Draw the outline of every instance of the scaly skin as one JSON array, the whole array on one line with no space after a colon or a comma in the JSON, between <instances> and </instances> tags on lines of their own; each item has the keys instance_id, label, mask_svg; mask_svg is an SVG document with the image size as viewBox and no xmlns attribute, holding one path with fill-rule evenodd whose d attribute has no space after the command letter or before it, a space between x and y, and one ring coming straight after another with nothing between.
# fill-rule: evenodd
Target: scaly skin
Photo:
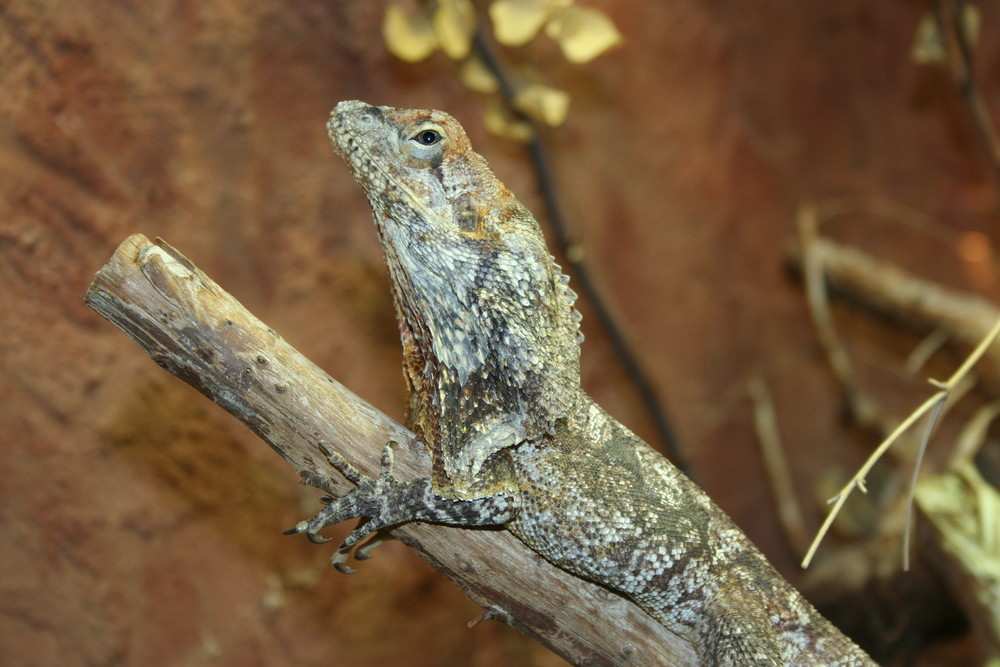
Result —
<instances>
[{"instance_id":1,"label":"scaly skin","mask_svg":"<svg viewBox=\"0 0 1000 667\"><path fill-rule=\"evenodd\" d=\"M439 111L399 109L349 101L338 104L328 124L331 139L369 198L387 260L404 351L404 369L410 392L409 425L425 444L433 462L433 478L400 484L392 476L392 448L387 446L379 479L366 479L332 451L331 459L358 487L295 529L314 538L323 527L352 517L369 519L345 540L333 560L343 570L352 547L383 528L415 520L466 526L502 525L546 559L573 574L601 584L633 600L658 621L694 644L702 663L714 665L869 665L870 659L818 613L774 569L721 509L669 462L602 410L580 387L578 314L567 278L549 255L537 222L494 175L455 119Z\"/></svg>"}]
</instances>

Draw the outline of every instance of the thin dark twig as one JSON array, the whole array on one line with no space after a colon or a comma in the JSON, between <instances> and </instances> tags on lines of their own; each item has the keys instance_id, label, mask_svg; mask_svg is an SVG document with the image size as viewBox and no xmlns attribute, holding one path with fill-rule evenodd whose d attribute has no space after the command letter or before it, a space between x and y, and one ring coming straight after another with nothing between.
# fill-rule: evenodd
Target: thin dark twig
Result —
<instances>
[{"instance_id":1,"label":"thin dark twig","mask_svg":"<svg viewBox=\"0 0 1000 667\"><path fill-rule=\"evenodd\" d=\"M532 128L531 138L526 146L559 252L572 272L580 292L592 307L630 381L634 386L664 448L666 454L678 468L690 475L691 470L682 452L663 405L637 358L630 348L621 330L601 296L585 264L572 249L574 245L562 210L549 163L547 149L541 137L537 123L514 106L515 90L501 63L492 50L480 22L472 45L477 55L497 80L500 94L508 112Z\"/></svg>"},{"instance_id":2,"label":"thin dark twig","mask_svg":"<svg viewBox=\"0 0 1000 667\"><path fill-rule=\"evenodd\" d=\"M973 52L965 22L966 12L966 0L937 0L933 3L935 20L947 55L949 68L957 86L968 107L974 123L984 145L996 181L1000 186L1000 142L993 120L974 78Z\"/></svg>"}]
</instances>

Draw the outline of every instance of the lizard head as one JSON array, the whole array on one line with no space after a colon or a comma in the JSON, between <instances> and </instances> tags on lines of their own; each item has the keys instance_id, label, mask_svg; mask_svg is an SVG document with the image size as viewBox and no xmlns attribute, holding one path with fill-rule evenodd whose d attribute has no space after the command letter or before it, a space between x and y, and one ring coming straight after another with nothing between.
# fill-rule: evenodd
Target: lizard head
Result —
<instances>
[{"instance_id":1,"label":"lizard head","mask_svg":"<svg viewBox=\"0 0 1000 667\"><path fill-rule=\"evenodd\" d=\"M445 112L374 106L358 101L341 102L332 113L327 127L336 152L345 160L370 200L389 269L404 345L410 389L423 396L416 409L427 414L446 453L446 460L474 475L486 457L502 448L550 433L558 419L566 416L579 393L579 316L573 307L575 296L548 251L536 220L495 176L484 159L473 150L460 123Z\"/></svg>"},{"instance_id":2,"label":"lizard head","mask_svg":"<svg viewBox=\"0 0 1000 667\"><path fill-rule=\"evenodd\" d=\"M441 111L372 106L357 100L340 103L331 115L328 128L335 150L348 164L369 198L376 213L403 222L415 234L422 234L425 240L480 240L500 244L505 236L520 225L522 207L492 172L484 159L473 151L465 131L456 119Z\"/></svg>"}]
</instances>

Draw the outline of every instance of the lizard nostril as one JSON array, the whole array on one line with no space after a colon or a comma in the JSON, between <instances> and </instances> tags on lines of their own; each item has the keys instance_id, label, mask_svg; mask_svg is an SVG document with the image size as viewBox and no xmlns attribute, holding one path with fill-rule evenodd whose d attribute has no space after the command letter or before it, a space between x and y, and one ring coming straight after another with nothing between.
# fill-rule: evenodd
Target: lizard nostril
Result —
<instances>
[{"instance_id":1,"label":"lizard nostril","mask_svg":"<svg viewBox=\"0 0 1000 667\"><path fill-rule=\"evenodd\" d=\"M369 106L363 109L359 115L359 121L363 126L370 127L374 125L381 118L382 114L381 110L375 106Z\"/></svg>"}]
</instances>

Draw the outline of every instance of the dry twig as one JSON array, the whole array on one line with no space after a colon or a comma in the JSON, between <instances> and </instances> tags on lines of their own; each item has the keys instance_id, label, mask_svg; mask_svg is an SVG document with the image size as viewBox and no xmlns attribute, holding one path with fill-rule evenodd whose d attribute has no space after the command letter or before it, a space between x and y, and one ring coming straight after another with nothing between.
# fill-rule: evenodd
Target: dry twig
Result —
<instances>
[{"instance_id":1,"label":"dry twig","mask_svg":"<svg viewBox=\"0 0 1000 667\"><path fill-rule=\"evenodd\" d=\"M801 553L807 546L808 540L804 519L795 493L792 475L781 443L773 401L766 383L762 377L754 376L748 382L747 390L753 406L754 423L758 441L764 456L764 464L769 476L779 519L792 548L797 553Z\"/></svg>"},{"instance_id":2,"label":"dry twig","mask_svg":"<svg viewBox=\"0 0 1000 667\"><path fill-rule=\"evenodd\" d=\"M911 483L911 501L908 505L909 513L923 455L945 404L965 385L974 365L993 348L993 343L1000 334L1000 318L995 318L993 326L957 371L945 382L930 380L939 390L912 413L884 439L865 463L832 500L833 506L802 562L803 567L808 567L820 543L851 492L857 487L865 492L865 481L872 467L909 428L926 415L931 415L919 449ZM856 414L870 415L875 408L870 400L862 402L865 397L855 381L849 361L832 327L823 284L824 258L820 255L815 207L805 207L800 217L803 273L805 277L811 312L835 373L853 399L852 404ZM956 310L947 300L930 298L941 292L940 288L925 290L925 281L917 285L905 280L905 287L900 286L897 292L908 296L908 301L925 308L927 304L942 304L938 311L946 311L950 316L948 320L968 321L964 316L956 316ZM912 521L907 516L904 541L904 570L909 568L909 532ZM893 284L903 285L904 281L900 280ZM855 262L864 266L865 262ZM961 331L967 335L968 329Z\"/></svg>"}]
</instances>

